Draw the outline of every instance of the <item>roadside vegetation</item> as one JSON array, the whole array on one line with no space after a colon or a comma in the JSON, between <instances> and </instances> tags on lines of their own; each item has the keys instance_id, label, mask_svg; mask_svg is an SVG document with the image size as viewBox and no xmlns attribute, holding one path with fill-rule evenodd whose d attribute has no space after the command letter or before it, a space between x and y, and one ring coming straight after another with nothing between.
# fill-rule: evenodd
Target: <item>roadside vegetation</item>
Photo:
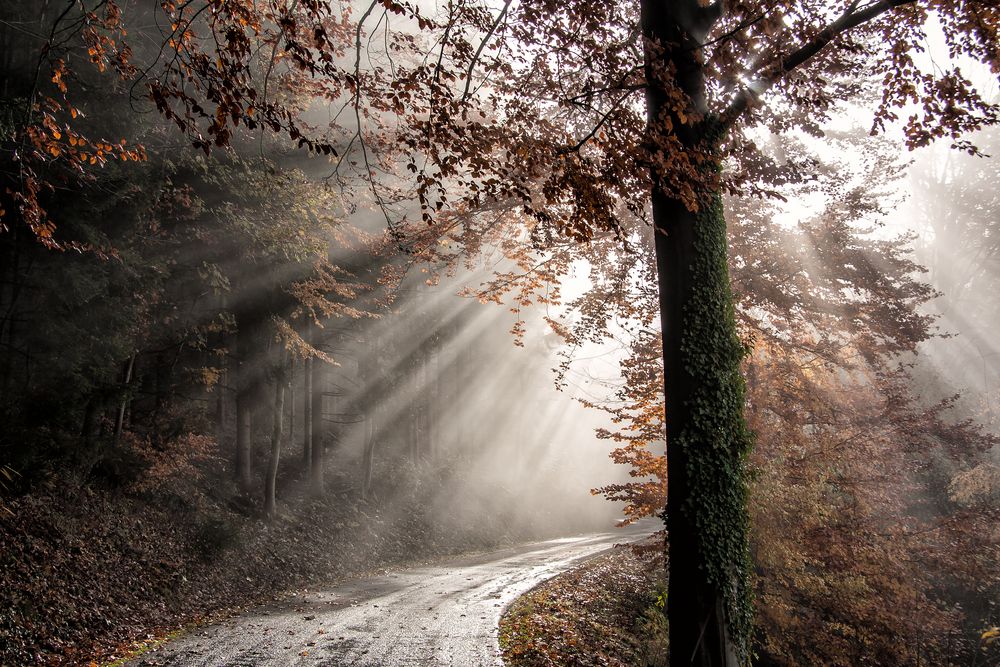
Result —
<instances>
[{"instance_id":1,"label":"roadside vegetation","mask_svg":"<svg viewBox=\"0 0 1000 667\"><path fill-rule=\"evenodd\" d=\"M505 612L500 624L500 642L504 660L509 667L559 667L571 665L582 667L663 667L667 665L667 624L664 605L665 599L664 562L656 547L662 536L636 547L629 545L620 546L540 585L518 598Z\"/></svg>"}]
</instances>

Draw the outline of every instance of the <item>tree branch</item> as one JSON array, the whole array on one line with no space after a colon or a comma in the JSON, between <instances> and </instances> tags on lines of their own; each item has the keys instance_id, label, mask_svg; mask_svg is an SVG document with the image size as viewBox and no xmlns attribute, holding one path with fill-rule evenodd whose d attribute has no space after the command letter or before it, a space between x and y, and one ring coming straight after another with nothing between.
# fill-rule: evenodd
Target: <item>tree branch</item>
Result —
<instances>
[{"instance_id":1,"label":"tree branch","mask_svg":"<svg viewBox=\"0 0 1000 667\"><path fill-rule=\"evenodd\" d=\"M463 103L470 94L470 88L474 69L487 43L491 38L503 20L513 0L506 0L502 9L497 17L481 41L470 63L466 76L466 81L462 97Z\"/></svg>"},{"instance_id":2,"label":"tree branch","mask_svg":"<svg viewBox=\"0 0 1000 667\"><path fill-rule=\"evenodd\" d=\"M611 106L602 116L596 124L592 127L588 133L574 145L559 151L558 154L563 155L573 153L578 151L593 138L609 119L613 113L617 110L626 99L631 96L634 91L629 90L617 100L613 102Z\"/></svg>"},{"instance_id":3,"label":"tree branch","mask_svg":"<svg viewBox=\"0 0 1000 667\"><path fill-rule=\"evenodd\" d=\"M840 35L889 11L916 2L916 0L879 0L857 11L858 1L853 2L843 14L814 37L785 58L778 60L769 71L744 87L725 111L720 115L720 127L723 131L728 130L745 111L784 76L810 60Z\"/></svg>"}]
</instances>

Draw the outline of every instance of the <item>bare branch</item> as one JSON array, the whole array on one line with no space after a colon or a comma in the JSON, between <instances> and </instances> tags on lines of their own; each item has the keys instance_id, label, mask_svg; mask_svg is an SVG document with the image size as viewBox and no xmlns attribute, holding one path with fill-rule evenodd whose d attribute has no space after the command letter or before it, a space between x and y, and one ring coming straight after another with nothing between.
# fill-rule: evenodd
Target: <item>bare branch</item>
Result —
<instances>
[{"instance_id":1,"label":"bare branch","mask_svg":"<svg viewBox=\"0 0 1000 667\"><path fill-rule=\"evenodd\" d=\"M496 30L502 22L513 0L506 0L502 9L486 34L481 41L470 63L466 76L466 82L463 94L461 100L464 102L469 95L473 71L487 43L492 37Z\"/></svg>"}]
</instances>

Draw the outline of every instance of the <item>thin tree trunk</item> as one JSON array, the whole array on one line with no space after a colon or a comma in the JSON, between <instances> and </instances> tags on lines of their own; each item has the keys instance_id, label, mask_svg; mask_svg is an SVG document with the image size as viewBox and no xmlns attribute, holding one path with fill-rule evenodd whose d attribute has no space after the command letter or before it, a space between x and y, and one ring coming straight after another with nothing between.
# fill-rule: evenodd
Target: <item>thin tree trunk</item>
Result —
<instances>
[{"instance_id":1,"label":"thin tree trunk","mask_svg":"<svg viewBox=\"0 0 1000 667\"><path fill-rule=\"evenodd\" d=\"M440 391L441 379L440 358L437 339L435 339L429 352L427 363L427 392L425 426L425 442L427 459L432 462L436 461L437 447L437 432L438 427L437 412L440 402Z\"/></svg>"},{"instance_id":2,"label":"thin tree trunk","mask_svg":"<svg viewBox=\"0 0 1000 667\"><path fill-rule=\"evenodd\" d=\"M419 446L421 430L420 423L421 416L420 406L422 401L424 389L421 385L421 363L422 351L418 348L414 353L410 368L411 377L410 384L413 392L409 399L407 414L408 453L411 464L415 465L419 463L420 450Z\"/></svg>"},{"instance_id":3,"label":"thin tree trunk","mask_svg":"<svg viewBox=\"0 0 1000 667\"><path fill-rule=\"evenodd\" d=\"M236 454L235 469L236 477L240 490L244 493L248 493L252 488L252 467L251 463L252 441L252 399L247 392L241 392L237 395L236 412Z\"/></svg>"},{"instance_id":4,"label":"thin tree trunk","mask_svg":"<svg viewBox=\"0 0 1000 667\"><path fill-rule=\"evenodd\" d=\"M304 381L303 404L303 468L307 478L311 479L313 440L313 365L317 362L310 357L304 360L304 366L303 377Z\"/></svg>"},{"instance_id":5,"label":"thin tree trunk","mask_svg":"<svg viewBox=\"0 0 1000 667\"><path fill-rule=\"evenodd\" d=\"M265 480L265 495L264 514L269 519L273 519L276 514L276 502L275 498L276 482L282 439L284 430L283 425L285 388L287 380L282 358L279 363L275 379L275 385L272 415L272 431L269 463Z\"/></svg>"},{"instance_id":6,"label":"thin tree trunk","mask_svg":"<svg viewBox=\"0 0 1000 667\"><path fill-rule=\"evenodd\" d=\"M0 356L0 399L8 395L12 385L14 339L13 332L13 319L17 316L16 307L19 288L19 258L18 225L14 225L8 234L10 245L10 254L9 261L4 263L10 267L9 281L6 274L0 275ZM9 284L9 298L7 288Z\"/></svg>"},{"instance_id":7,"label":"thin tree trunk","mask_svg":"<svg viewBox=\"0 0 1000 667\"><path fill-rule=\"evenodd\" d=\"M250 493L252 489L252 419L255 391L253 377L250 363L252 359L253 352L252 345L253 339L248 322L238 322L237 345L236 445L235 452L235 474L240 490L244 493Z\"/></svg>"},{"instance_id":8,"label":"thin tree trunk","mask_svg":"<svg viewBox=\"0 0 1000 667\"><path fill-rule=\"evenodd\" d=\"M310 489L312 494L318 496L323 494L325 489L324 466L325 426L323 419L323 399L325 386L324 379L324 366L322 361L313 359L311 364L312 386L311 417L312 431L310 478Z\"/></svg>"},{"instance_id":9,"label":"thin tree trunk","mask_svg":"<svg viewBox=\"0 0 1000 667\"><path fill-rule=\"evenodd\" d=\"M377 409L373 405L366 419L366 436L364 445L362 465L361 496L363 500L369 500L372 496L371 485L372 487L374 460L374 455L376 444L377 422Z\"/></svg>"},{"instance_id":10,"label":"thin tree trunk","mask_svg":"<svg viewBox=\"0 0 1000 667\"><path fill-rule=\"evenodd\" d=\"M296 361L291 357L288 362L287 389L287 398L285 402L288 406L287 415L288 432L286 441L290 450L296 441L295 438L296 404L295 379L295 373L297 365Z\"/></svg>"},{"instance_id":11,"label":"thin tree trunk","mask_svg":"<svg viewBox=\"0 0 1000 667\"><path fill-rule=\"evenodd\" d=\"M123 372L122 389L122 395L119 401L114 427L113 436L113 445L117 447L119 443L124 424L125 415L129 400L130 388L132 381L134 366L136 358L136 353L133 353L126 362Z\"/></svg>"},{"instance_id":12,"label":"thin tree trunk","mask_svg":"<svg viewBox=\"0 0 1000 667\"><path fill-rule=\"evenodd\" d=\"M225 437L227 420L228 420L226 395L229 378L229 370L224 368L220 373L219 380L217 384L217 391L215 405L215 429L217 445L222 448Z\"/></svg>"},{"instance_id":13,"label":"thin tree trunk","mask_svg":"<svg viewBox=\"0 0 1000 667\"><path fill-rule=\"evenodd\" d=\"M361 466L361 500L369 500L373 497L372 486L378 414L378 403L382 396L384 385L380 365L380 340L374 336L368 339L368 350L359 359L359 374L365 383L362 392L353 399L353 411L364 413L363 452Z\"/></svg>"},{"instance_id":14,"label":"thin tree trunk","mask_svg":"<svg viewBox=\"0 0 1000 667\"><path fill-rule=\"evenodd\" d=\"M229 416L227 395L230 390L232 379L237 376L234 372L234 355L231 350L232 343L230 334L221 331L216 338L216 346L218 350L223 351L222 363L218 380L216 386L217 392L215 398L215 429L216 441L219 451L225 451L227 445L225 441ZM228 309L228 300L225 292L220 292L218 296L218 310L225 313Z\"/></svg>"},{"instance_id":15,"label":"thin tree trunk","mask_svg":"<svg viewBox=\"0 0 1000 667\"><path fill-rule=\"evenodd\" d=\"M153 423L159 425L162 412L166 404L166 397L169 392L169 366L164 352L159 352L155 355L154 366L154 394Z\"/></svg>"}]
</instances>

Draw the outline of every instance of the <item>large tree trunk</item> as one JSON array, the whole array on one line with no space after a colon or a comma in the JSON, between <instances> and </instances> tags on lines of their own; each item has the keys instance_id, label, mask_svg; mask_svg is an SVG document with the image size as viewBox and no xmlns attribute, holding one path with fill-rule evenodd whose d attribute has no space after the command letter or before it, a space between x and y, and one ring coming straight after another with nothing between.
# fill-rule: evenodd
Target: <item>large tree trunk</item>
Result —
<instances>
[{"instance_id":1,"label":"large tree trunk","mask_svg":"<svg viewBox=\"0 0 1000 667\"><path fill-rule=\"evenodd\" d=\"M283 361L280 359L275 379L274 399L272 413L272 430L269 462L265 482L265 495L264 514L269 519L273 519L276 514L276 482L282 439L284 430L283 425L285 386L287 382Z\"/></svg>"},{"instance_id":2,"label":"large tree trunk","mask_svg":"<svg viewBox=\"0 0 1000 667\"><path fill-rule=\"evenodd\" d=\"M652 201L665 379L665 409L668 470L667 533L669 561L668 608L671 665L732 666L747 661L749 611L745 587L747 560L746 480L743 470L749 436L742 418L743 397L739 366L743 351L735 332L726 266L725 224L717 192L702 193L696 213L675 197L652 165ZM642 25L646 39L647 108L652 141L674 134L692 154L704 148L711 119L697 117L706 111L702 62L698 48L706 10L695 0L642 0ZM677 85L691 101L683 120L670 103L670 88ZM674 79L664 81L671 63Z\"/></svg>"}]
</instances>

